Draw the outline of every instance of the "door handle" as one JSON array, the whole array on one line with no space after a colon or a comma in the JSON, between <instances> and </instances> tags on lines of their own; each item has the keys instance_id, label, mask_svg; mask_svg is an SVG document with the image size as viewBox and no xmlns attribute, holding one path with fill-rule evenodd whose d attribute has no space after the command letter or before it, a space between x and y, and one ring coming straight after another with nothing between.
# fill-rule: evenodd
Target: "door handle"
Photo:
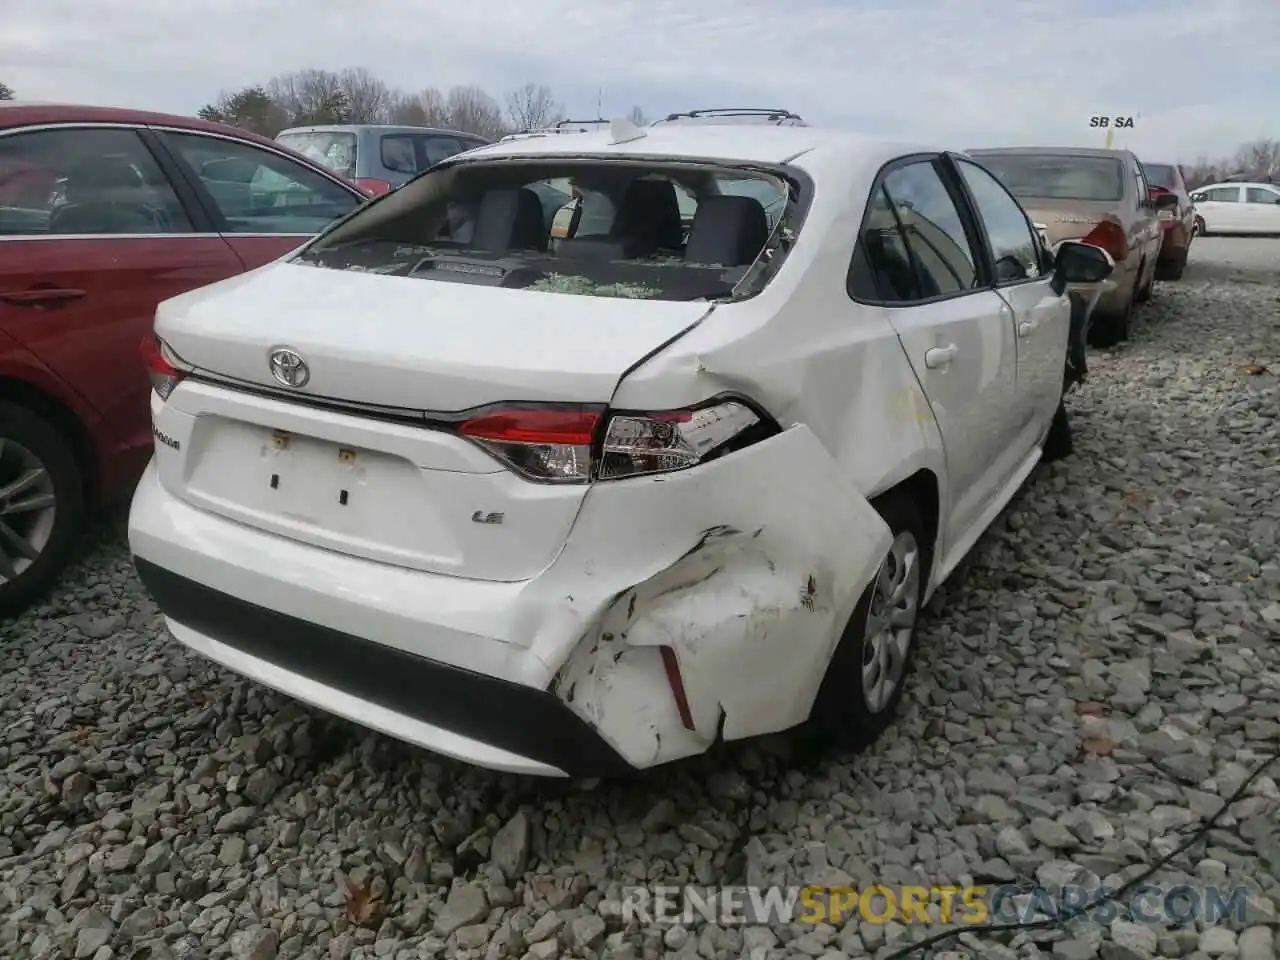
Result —
<instances>
[{"instance_id":1,"label":"door handle","mask_svg":"<svg viewBox=\"0 0 1280 960\"><path fill-rule=\"evenodd\" d=\"M37 308L64 303L84 297L87 292L77 289L51 288L38 288L21 291L0 292L0 299L15 306L33 307Z\"/></svg>"},{"instance_id":2,"label":"door handle","mask_svg":"<svg viewBox=\"0 0 1280 960\"><path fill-rule=\"evenodd\" d=\"M925 366L930 369L938 369L948 367L958 352L958 348L953 343L943 347L932 348L925 353Z\"/></svg>"},{"instance_id":3,"label":"door handle","mask_svg":"<svg viewBox=\"0 0 1280 960\"><path fill-rule=\"evenodd\" d=\"M1031 334L1037 328L1035 323L1028 321L1021 321L1017 327L1017 333L1019 337L1025 337Z\"/></svg>"}]
</instances>

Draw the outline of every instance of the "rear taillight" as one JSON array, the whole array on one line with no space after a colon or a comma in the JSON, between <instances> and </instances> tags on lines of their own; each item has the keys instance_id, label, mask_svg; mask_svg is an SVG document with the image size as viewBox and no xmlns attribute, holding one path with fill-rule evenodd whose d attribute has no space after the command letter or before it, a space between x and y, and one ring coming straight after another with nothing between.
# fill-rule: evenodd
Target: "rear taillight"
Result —
<instances>
[{"instance_id":1,"label":"rear taillight","mask_svg":"<svg viewBox=\"0 0 1280 960\"><path fill-rule=\"evenodd\" d=\"M146 334L140 344L140 351L148 370L152 387L162 400L167 400L173 391L183 378L185 374L174 365L163 342L153 334Z\"/></svg>"},{"instance_id":2,"label":"rear taillight","mask_svg":"<svg viewBox=\"0 0 1280 960\"><path fill-rule=\"evenodd\" d=\"M1127 259L1128 243L1124 230L1116 223L1109 221L1102 221L1088 234L1080 241L1104 249L1118 264Z\"/></svg>"},{"instance_id":3,"label":"rear taillight","mask_svg":"<svg viewBox=\"0 0 1280 960\"><path fill-rule=\"evenodd\" d=\"M672 411L607 415L603 407L565 406L531 406L496 409L463 422L459 434L474 441L522 475L538 481L584 483L593 479L608 480L686 469L776 433L778 428L741 402L728 400L697 408Z\"/></svg>"},{"instance_id":4,"label":"rear taillight","mask_svg":"<svg viewBox=\"0 0 1280 960\"><path fill-rule=\"evenodd\" d=\"M619 415L611 417L602 445L598 477L602 480L685 469L739 447L747 432L762 426L761 418L746 405L731 400L695 409L638 415Z\"/></svg>"},{"instance_id":5,"label":"rear taillight","mask_svg":"<svg viewBox=\"0 0 1280 960\"><path fill-rule=\"evenodd\" d=\"M465 421L460 428L461 435L475 441L519 473L536 480L558 482L585 482L591 478L592 445L604 412L602 407L531 407L501 408Z\"/></svg>"},{"instance_id":6,"label":"rear taillight","mask_svg":"<svg viewBox=\"0 0 1280 960\"><path fill-rule=\"evenodd\" d=\"M392 187L391 183L384 180L368 178L360 178L355 181L358 186L366 192L373 196L381 195L390 191Z\"/></svg>"}]
</instances>

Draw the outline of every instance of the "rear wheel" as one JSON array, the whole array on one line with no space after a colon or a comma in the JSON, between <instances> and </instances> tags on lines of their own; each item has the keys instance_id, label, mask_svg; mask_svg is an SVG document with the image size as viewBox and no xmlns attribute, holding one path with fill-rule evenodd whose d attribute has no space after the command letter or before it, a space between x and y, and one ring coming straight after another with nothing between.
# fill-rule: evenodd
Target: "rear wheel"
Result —
<instances>
[{"instance_id":1,"label":"rear wheel","mask_svg":"<svg viewBox=\"0 0 1280 960\"><path fill-rule=\"evenodd\" d=\"M1167 281L1177 281L1183 277L1189 259L1189 247L1187 247L1175 258L1160 265L1160 279Z\"/></svg>"},{"instance_id":2,"label":"rear wheel","mask_svg":"<svg viewBox=\"0 0 1280 960\"><path fill-rule=\"evenodd\" d=\"M1095 313L1089 332L1089 341L1093 346L1105 348L1114 346L1119 343L1128 340L1135 296L1131 295L1123 309L1115 313L1099 314Z\"/></svg>"},{"instance_id":3,"label":"rear wheel","mask_svg":"<svg viewBox=\"0 0 1280 960\"><path fill-rule=\"evenodd\" d=\"M23 407L0 402L0 615L15 615L40 597L55 581L67 561L83 523L85 504L81 472L71 447L52 426Z\"/></svg>"},{"instance_id":4,"label":"rear wheel","mask_svg":"<svg viewBox=\"0 0 1280 960\"><path fill-rule=\"evenodd\" d=\"M1150 278L1135 292L1134 303L1145 303L1150 299L1155 279L1155 270L1153 269ZM1140 281L1146 269L1145 261L1139 265L1138 277Z\"/></svg>"},{"instance_id":5,"label":"rear wheel","mask_svg":"<svg viewBox=\"0 0 1280 960\"><path fill-rule=\"evenodd\" d=\"M846 748L861 749L873 743L889 725L903 693L905 679L909 673L920 611L931 565L932 547L920 510L908 496L891 494L875 504L894 538L873 581L865 589L829 663L812 711L816 729L825 741Z\"/></svg>"},{"instance_id":6,"label":"rear wheel","mask_svg":"<svg viewBox=\"0 0 1280 960\"><path fill-rule=\"evenodd\" d=\"M1042 446L1042 461L1047 462L1052 462L1063 459L1070 455L1073 450L1073 438L1068 414L1065 405L1065 400L1061 400Z\"/></svg>"}]
</instances>

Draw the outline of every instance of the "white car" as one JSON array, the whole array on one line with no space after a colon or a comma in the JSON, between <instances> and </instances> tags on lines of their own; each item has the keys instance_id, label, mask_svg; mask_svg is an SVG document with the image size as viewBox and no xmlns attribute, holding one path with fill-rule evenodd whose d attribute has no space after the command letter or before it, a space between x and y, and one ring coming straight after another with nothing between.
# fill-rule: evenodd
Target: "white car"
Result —
<instances>
[{"instance_id":1,"label":"white car","mask_svg":"<svg viewBox=\"0 0 1280 960\"><path fill-rule=\"evenodd\" d=\"M181 643L245 676L373 729L484 767L535 775L611 775L698 754L714 744L815 722L856 747L883 731L901 695L919 612L1042 458L1070 447L1062 397L1070 311L1066 284L1103 282L1112 267L1103 250L1071 242L1048 254L1020 206L988 172L961 155L814 128L670 125L643 130L619 121L611 131L501 142L458 157L364 207L295 253L259 270L162 303L146 353L152 377L155 455L134 497L128 532L138 572ZM616 216L606 232L555 239L533 184L564 182L611 196ZM687 236L679 217L677 187L698 199ZM772 229L762 207L769 189L783 199Z\"/></svg>"},{"instance_id":2,"label":"white car","mask_svg":"<svg viewBox=\"0 0 1280 960\"><path fill-rule=\"evenodd\" d=\"M1280 234L1280 186L1267 183L1232 182L1207 185L1196 189L1190 195L1196 211L1195 227L1197 234Z\"/></svg>"}]
</instances>

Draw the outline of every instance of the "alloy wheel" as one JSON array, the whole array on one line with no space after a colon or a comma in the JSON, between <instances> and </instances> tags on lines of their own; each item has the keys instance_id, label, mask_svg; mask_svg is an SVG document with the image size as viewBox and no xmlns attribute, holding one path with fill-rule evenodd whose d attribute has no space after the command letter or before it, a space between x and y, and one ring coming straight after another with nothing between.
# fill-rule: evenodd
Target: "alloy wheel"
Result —
<instances>
[{"instance_id":1,"label":"alloy wheel","mask_svg":"<svg viewBox=\"0 0 1280 960\"><path fill-rule=\"evenodd\" d=\"M879 713L889 704L905 672L912 638L919 612L920 552L915 536L908 530L897 534L879 570L871 598L864 637L862 665L862 682L864 699L869 713Z\"/></svg>"},{"instance_id":2,"label":"alloy wheel","mask_svg":"<svg viewBox=\"0 0 1280 960\"><path fill-rule=\"evenodd\" d=\"M0 582L14 580L28 569L39 557L47 545L53 532L56 512L56 501L52 476L42 461L28 448L13 440L0 438Z\"/></svg>"}]
</instances>

